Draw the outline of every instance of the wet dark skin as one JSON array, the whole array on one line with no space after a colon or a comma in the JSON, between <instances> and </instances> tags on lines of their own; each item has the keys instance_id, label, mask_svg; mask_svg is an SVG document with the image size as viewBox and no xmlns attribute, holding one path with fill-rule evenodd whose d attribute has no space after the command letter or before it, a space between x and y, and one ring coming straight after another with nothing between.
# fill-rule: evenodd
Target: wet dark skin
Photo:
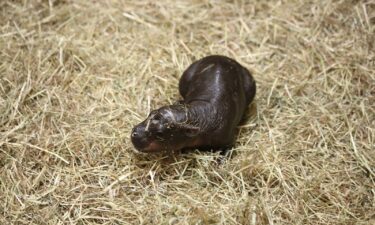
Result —
<instances>
[{"instance_id":1,"label":"wet dark skin","mask_svg":"<svg viewBox=\"0 0 375 225\"><path fill-rule=\"evenodd\" d=\"M256 93L256 85L254 80L249 71L234 60L225 56L213 55L202 58L190 65L183 74L179 82L179 91L184 100L172 105L162 107L156 110L151 111L147 119L134 127L131 134L131 139L134 146L139 152L153 152L172 151L184 149L204 149L223 150L229 148L233 145L236 132L236 128L240 122L248 105L252 102Z\"/></svg>"}]
</instances>

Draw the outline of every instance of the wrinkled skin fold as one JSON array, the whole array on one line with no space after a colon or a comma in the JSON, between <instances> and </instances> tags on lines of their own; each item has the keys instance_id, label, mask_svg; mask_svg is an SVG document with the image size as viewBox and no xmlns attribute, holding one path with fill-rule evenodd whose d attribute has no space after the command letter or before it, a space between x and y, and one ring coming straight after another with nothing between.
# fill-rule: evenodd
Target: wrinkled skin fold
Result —
<instances>
[{"instance_id":1,"label":"wrinkled skin fold","mask_svg":"<svg viewBox=\"0 0 375 225\"><path fill-rule=\"evenodd\" d=\"M173 151L187 148L210 149L224 149L232 146L234 141L237 126L241 120L247 107L254 99L256 92L256 85L254 79L247 69L234 60L224 56L216 55L211 55L203 58L191 64L184 72L179 82L179 91L184 100L173 105L165 106L151 112L147 118L142 122L134 127L131 133L131 139L134 146L138 151L145 152L150 152Z\"/></svg>"}]
</instances>

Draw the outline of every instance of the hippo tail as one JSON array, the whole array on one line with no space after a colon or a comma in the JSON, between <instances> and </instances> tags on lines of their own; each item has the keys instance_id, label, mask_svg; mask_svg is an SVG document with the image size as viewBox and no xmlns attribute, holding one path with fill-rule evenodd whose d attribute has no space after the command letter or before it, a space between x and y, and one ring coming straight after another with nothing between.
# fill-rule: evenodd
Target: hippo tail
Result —
<instances>
[{"instance_id":1,"label":"hippo tail","mask_svg":"<svg viewBox=\"0 0 375 225\"><path fill-rule=\"evenodd\" d=\"M249 71L247 69L243 68L244 72L243 74L244 80L244 87L246 100L246 104L249 105L253 100L256 94L256 83L253 77Z\"/></svg>"}]
</instances>

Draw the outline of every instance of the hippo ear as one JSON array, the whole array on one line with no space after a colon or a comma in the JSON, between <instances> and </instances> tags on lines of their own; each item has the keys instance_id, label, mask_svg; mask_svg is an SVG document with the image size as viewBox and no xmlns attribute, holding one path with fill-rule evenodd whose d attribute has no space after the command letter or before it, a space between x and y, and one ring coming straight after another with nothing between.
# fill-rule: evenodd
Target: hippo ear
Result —
<instances>
[{"instance_id":1,"label":"hippo ear","mask_svg":"<svg viewBox=\"0 0 375 225\"><path fill-rule=\"evenodd\" d=\"M198 135L198 134L200 130L200 128L199 127L188 124L182 123L178 123L174 125L181 130L183 132L189 137L193 137L197 135Z\"/></svg>"}]
</instances>

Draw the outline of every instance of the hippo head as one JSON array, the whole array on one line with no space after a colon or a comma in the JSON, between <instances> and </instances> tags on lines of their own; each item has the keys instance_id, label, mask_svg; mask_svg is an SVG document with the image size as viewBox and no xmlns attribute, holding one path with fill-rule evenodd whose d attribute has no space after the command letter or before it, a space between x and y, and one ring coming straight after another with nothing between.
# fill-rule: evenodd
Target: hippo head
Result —
<instances>
[{"instance_id":1,"label":"hippo head","mask_svg":"<svg viewBox=\"0 0 375 225\"><path fill-rule=\"evenodd\" d=\"M171 106L166 106L156 110L151 111L147 119L134 127L131 133L131 141L136 149L141 152L156 152L176 150L189 146L189 143L193 143L199 133L200 128L187 123L188 119L188 109L183 105L173 105Z\"/></svg>"}]
</instances>

